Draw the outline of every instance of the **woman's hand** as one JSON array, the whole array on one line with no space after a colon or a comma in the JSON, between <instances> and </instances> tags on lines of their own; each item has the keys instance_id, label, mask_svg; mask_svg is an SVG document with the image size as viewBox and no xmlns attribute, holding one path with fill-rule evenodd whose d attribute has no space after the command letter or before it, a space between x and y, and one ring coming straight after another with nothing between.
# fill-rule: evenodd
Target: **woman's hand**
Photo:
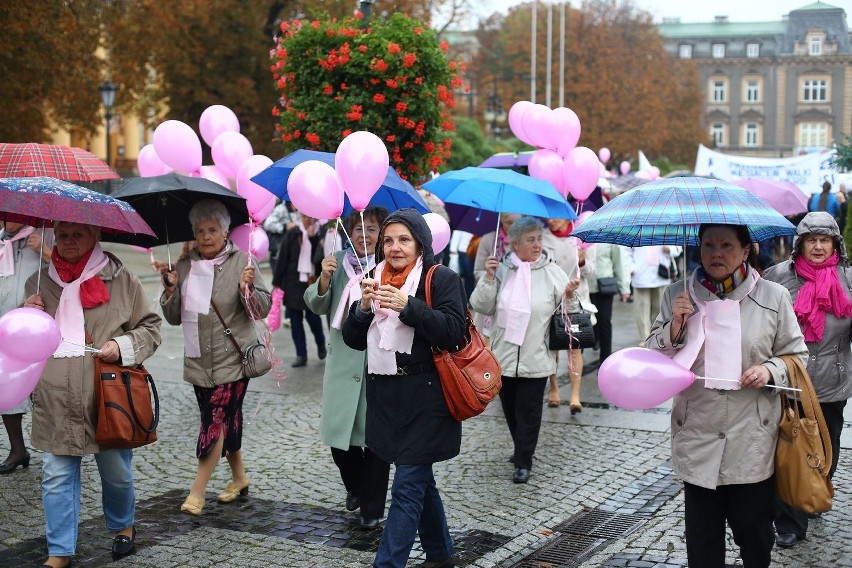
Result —
<instances>
[{"instance_id":1,"label":"woman's hand","mask_svg":"<svg viewBox=\"0 0 852 568\"><path fill-rule=\"evenodd\" d=\"M695 309L689 296L688 292L684 291L674 299L672 305L673 319L670 328L670 340L674 343L680 337L689 317L694 313Z\"/></svg>"},{"instance_id":2,"label":"woman's hand","mask_svg":"<svg viewBox=\"0 0 852 568\"><path fill-rule=\"evenodd\" d=\"M332 254L326 257L322 260L321 267L321 274L320 278L329 281L337 269L337 261L335 255Z\"/></svg>"},{"instance_id":3,"label":"woman's hand","mask_svg":"<svg viewBox=\"0 0 852 568\"><path fill-rule=\"evenodd\" d=\"M376 292L379 284L372 278L365 278L360 282L362 297L360 303L360 308L363 312L367 312L371 311L371 306L372 302L376 297Z\"/></svg>"},{"instance_id":4,"label":"woman's hand","mask_svg":"<svg viewBox=\"0 0 852 568\"><path fill-rule=\"evenodd\" d=\"M45 310L44 306L43 301L40 295L34 294L36 295L32 295L25 300L23 307L34 308L43 311Z\"/></svg>"},{"instance_id":5,"label":"woman's hand","mask_svg":"<svg viewBox=\"0 0 852 568\"><path fill-rule=\"evenodd\" d=\"M493 281L495 277L499 262L495 256L489 256L486 261L485 267L486 269L486 277L489 281Z\"/></svg>"},{"instance_id":6,"label":"woman's hand","mask_svg":"<svg viewBox=\"0 0 852 568\"><path fill-rule=\"evenodd\" d=\"M27 238L27 244L28 248L35 252L37 252L42 259L46 261L50 259L52 251L50 248L45 247L39 231L31 233Z\"/></svg>"},{"instance_id":7,"label":"woman's hand","mask_svg":"<svg viewBox=\"0 0 852 568\"><path fill-rule=\"evenodd\" d=\"M241 276L239 285L241 293L245 293L247 289L251 288L253 284L254 280L254 266L246 266L243 270Z\"/></svg>"},{"instance_id":8,"label":"woman's hand","mask_svg":"<svg viewBox=\"0 0 852 568\"><path fill-rule=\"evenodd\" d=\"M572 298L574 295L580 284L580 278L576 278L569 281L565 289L564 294L566 298Z\"/></svg>"},{"instance_id":9,"label":"woman's hand","mask_svg":"<svg viewBox=\"0 0 852 568\"><path fill-rule=\"evenodd\" d=\"M379 307L393 310L400 313L407 305L409 296L397 288L387 284L379 286L375 293L376 300L379 302Z\"/></svg>"},{"instance_id":10,"label":"woman's hand","mask_svg":"<svg viewBox=\"0 0 852 568\"><path fill-rule=\"evenodd\" d=\"M113 363L118 361L120 357L120 351L117 343L113 340L109 340L100 348L100 352L93 355L93 356L101 359L109 363Z\"/></svg>"},{"instance_id":11,"label":"woman's hand","mask_svg":"<svg viewBox=\"0 0 852 568\"><path fill-rule=\"evenodd\" d=\"M176 269L170 271L166 269L162 271L162 280L167 297L171 297L176 289L178 282L178 277Z\"/></svg>"},{"instance_id":12,"label":"woman's hand","mask_svg":"<svg viewBox=\"0 0 852 568\"><path fill-rule=\"evenodd\" d=\"M743 388L761 388L767 385L772 378L768 368L761 364L753 366L747 369L742 375L739 382Z\"/></svg>"}]
</instances>

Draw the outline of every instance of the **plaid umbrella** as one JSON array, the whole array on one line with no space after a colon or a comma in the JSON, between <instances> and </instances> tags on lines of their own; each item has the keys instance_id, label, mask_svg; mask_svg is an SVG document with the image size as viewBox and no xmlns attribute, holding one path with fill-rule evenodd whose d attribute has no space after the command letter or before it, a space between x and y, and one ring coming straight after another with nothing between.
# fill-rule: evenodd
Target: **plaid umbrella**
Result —
<instances>
[{"instance_id":1,"label":"plaid umbrella","mask_svg":"<svg viewBox=\"0 0 852 568\"><path fill-rule=\"evenodd\" d=\"M154 236L154 232L131 206L124 201L80 187L72 183L48 177L19 177L15 178L0 178L0 221L18 222L37 227L52 227L54 221L61 221L94 225L102 228L105 240L111 240L108 235L122 233L135 233Z\"/></svg>"},{"instance_id":2,"label":"plaid umbrella","mask_svg":"<svg viewBox=\"0 0 852 568\"><path fill-rule=\"evenodd\" d=\"M106 163L84 149L58 145L49 145L33 143L12 144L8 143L0 143L0 177L4 178L45 176L67 181L91 182L121 178Z\"/></svg>"},{"instance_id":3,"label":"plaid umbrella","mask_svg":"<svg viewBox=\"0 0 852 568\"><path fill-rule=\"evenodd\" d=\"M585 242L606 242L632 247L669 244L698 245L698 228L702 223L746 225L754 243L778 236L795 234L795 226L767 204L744 189L726 182L699 177L677 177L656 180L622 194L603 206L588 219L572 234Z\"/></svg>"}]
</instances>

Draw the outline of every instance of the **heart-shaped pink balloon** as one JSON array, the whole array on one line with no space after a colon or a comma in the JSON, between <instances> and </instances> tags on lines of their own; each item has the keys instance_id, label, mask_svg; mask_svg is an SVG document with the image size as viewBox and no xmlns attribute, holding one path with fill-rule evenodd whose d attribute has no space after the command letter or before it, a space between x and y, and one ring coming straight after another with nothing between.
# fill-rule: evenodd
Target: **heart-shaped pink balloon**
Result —
<instances>
[{"instance_id":1,"label":"heart-shaped pink balloon","mask_svg":"<svg viewBox=\"0 0 852 568\"><path fill-rule=\"evenodd\" d=\"M622 408L631 410L648 409L661 404L685 389L694 382L695 376L690 370L683 367L661 352L640 347L633 347L614 352L601 365L598 372L598 384L601 392L607 400Z\"/></svg>"}]
</instances>

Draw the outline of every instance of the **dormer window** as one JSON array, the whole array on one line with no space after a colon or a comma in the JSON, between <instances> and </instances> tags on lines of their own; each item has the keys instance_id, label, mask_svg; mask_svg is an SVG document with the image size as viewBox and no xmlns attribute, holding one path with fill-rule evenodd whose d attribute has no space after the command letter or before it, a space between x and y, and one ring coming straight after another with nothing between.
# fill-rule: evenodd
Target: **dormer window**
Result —
<instances>
[{"instance_id":1,"label":"dormer window","mask_svg":"<svg viewBox=\"0 0 852 568\"><path fill-rule=\"evenodd\" d=\"M713 43L712 46L712 58L725 58L725 44L719 43Z\"/></svg>"},{"instance_id":2,"label":"dormer window","mask_svg":"<svg viewBox=\"0 0 852 568\"><path fill-rule=\"evenodd\" d=\"M755 58L759 57L760 51L760 45L757 43L748 43L746 46L746 56L749 58Z\"/></svg>"},{"instance_id":3,"label":"dormer window","mask_svg":"<svg viewBox=\"0 0 852 568\"><path fill-rule=\"evenodd\" d=\"M809 54L812 56L818 56L822 54L822 38L816 36L812 36L809 41Z\"/></svg>"},{"instance_id":4,"label":"dormer window","mask_svg":"<svg viewBox=\"0 0 852 568\"><path fill-rule=\"evenodd\" d=\"M692 45L688 44L679 44L679 58L684 59L692 59Z\"/></svg>"}]
</instances>

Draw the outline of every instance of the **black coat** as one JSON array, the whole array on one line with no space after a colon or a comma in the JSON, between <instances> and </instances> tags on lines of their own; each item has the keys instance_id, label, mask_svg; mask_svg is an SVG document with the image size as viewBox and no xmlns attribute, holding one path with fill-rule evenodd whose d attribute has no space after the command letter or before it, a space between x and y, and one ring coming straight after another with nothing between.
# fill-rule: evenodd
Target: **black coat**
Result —
<instances>
[{"instance_id":1,"label":"black coat","mask_svg":"<svg viewBox=\"0 0 852 568\"><path fill-rule=\"evenodd\" d=\"M284 293L283 303L285 307L298 310L306 310L307 308L303 298L305 291L311 282L303 282L299 281L298 260L302 239L302 234L299 227L293 227L286 232L280 247L273 276L272 285L282 289ZM319 245L322 235L320 231L316 235L310 238L312 249L312 258L314 262L315 276L319 276L321 272L322 249Z\"/></svg>"},{"instance_id":2,"label":"black coat","mask_svg":"<svg viewBox=\"0 0 852 568\"><path fill-rule=\"evenodd\" d=\"M431 249L431 233L420 215L413 210L405 209L393 213L384 224L403 221L423 248L423 271L415 294L400 314L400 321L415 330L411 354L397 353L396 360L399 367L427 366L417 374L379 375L365 373L367 385L366 445L383 461L398 464L424 464L447 460L459 454L461 441L461 423L452 417L444 399L440 379L434 367L431 345L454 350L464 337L466 322L466 298L460 277L450 269L440 265L433 277L432 309L425 304L425 280L429 268L435 264ZM367 349L367 333L374 314L362 312L354 301L342 328L343 339L350 348L363 351ZM377 257L382 248L378 244Z\"/></svg>"}]
</instances>

